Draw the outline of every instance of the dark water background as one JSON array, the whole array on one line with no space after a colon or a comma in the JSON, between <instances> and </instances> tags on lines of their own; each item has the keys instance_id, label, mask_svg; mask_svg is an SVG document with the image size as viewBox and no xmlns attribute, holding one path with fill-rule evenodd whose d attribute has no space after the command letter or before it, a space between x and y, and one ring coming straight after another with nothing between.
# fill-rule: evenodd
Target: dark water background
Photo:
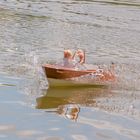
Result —
<instances>
[{"instance_id":1,"label":"dark water background","mask_svg":"<svg viewBox=\"0 0 140 140\"><path fill-rule=\"evenodd\" d=\"M140 139L140 72L140 0L134 0L73 0L1 0L0 3L0 110L1 114L0 121L0 139L14 139L61 140L66 139L75 140L110 139L119 140ZM80 48L86 50L86 62L93 64L99 64L109 68L110 63L114 62L116 66L116 71L119 81L115 86L92 88L74 88L48 89L48 84L43 72L42 73L41 65L48 62L55 62L61 60L63 56L63 52L64 48L69 48L73 50Z\"/></svg>"}]
</instances>

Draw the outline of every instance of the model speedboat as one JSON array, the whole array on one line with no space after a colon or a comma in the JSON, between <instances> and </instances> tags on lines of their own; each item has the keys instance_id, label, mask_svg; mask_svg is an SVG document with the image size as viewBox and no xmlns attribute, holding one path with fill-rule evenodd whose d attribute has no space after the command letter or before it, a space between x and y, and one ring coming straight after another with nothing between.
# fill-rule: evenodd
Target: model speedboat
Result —
<instances>
[{"instance_id":1,"label":"model speedboat","mask_svg":"<svg viewBox=\"0 0 140 140\"><path fill-rule=\"evenodd\" d=\"M88 69L82 70L74 68L69 68L62 66L54 65L50 64L46 64L42 66L45 73L48 79L49 85L50 86L84 86L95 85L99 84L104 85L108 82L114 82L116 79L115 74L114 74L110 71L104 71L103 69L99 69L98 67L94 69Z\"/></svg>"}]
</instances>

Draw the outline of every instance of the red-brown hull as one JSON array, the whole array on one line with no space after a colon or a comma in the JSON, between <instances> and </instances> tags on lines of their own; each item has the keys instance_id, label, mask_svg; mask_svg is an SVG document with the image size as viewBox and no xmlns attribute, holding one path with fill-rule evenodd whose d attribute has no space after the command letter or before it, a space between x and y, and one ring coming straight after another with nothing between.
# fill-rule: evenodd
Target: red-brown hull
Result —
<instances>
[{"instance_id":1,"label":"red-brown hull","mask_svg":"<svg viewBox=\"0 0 140 140\"><path fill-rule=\"evenodd\" d=\"M47 64L43 66L44 71L47 77L47 78L62 79L67 79L74 78L89 74L93 74L93 75L95 74L96 75L95 80L98 81L103 81L101 82L108 81L115 81L116 79L115 75L110 72L102 72L102 74L99 73L98 75L96 70L77 70L70 68L61 67L53 65Z\"/></svg>"},{"instance_id":2,"label":"red-brown hull","mask_svg":"<svg viewBox=\"0 0 140 140\"><path fill-rule=\"evenodd\" d=\"M48 79L49 78L62 79L66 79L71 78L80 77L80 76L92 73L94 73L97 71L95 70L88 70L90 71L86 70L83 70L79 71L81 70L77 70L70 68L66 68L53 65L47 64L43 66L43 68Z\"/></svg>"}]
</instances>

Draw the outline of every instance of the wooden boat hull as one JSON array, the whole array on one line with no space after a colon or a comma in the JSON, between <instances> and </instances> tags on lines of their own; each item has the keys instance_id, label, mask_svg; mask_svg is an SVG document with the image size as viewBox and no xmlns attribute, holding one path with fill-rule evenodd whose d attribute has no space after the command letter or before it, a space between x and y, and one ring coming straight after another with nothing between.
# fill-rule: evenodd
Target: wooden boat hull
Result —
<instances>
[{"instance_id":1,"label":"wooden boat hull","mask_svg":"<svg viewBox=\"0 0 140 140\"><path fill-rule=\"evenodd\" d=\"M51 87L55 87L74 86L80 87L91 86L104 85L108 84L109 81L113 82L115 81L115 77L112 73L108 72L102 72L102 74L99 72L98 74L96 70L77 70L70 68L66 68L53 65L47 64L43 66L44 71L48 79L49 86ZM86 76L87 74L87 78L85 78Z\"/></svg>"},{"instance_id":2,"label":"wooden boat hull","mask_svg":"<svg viewBox=\"0 0 140 140\"><path fill-rule=\"evenodd\" d=\"M43 66L44 71L48 79L49 78L62 79L66 79L78 77L88 74L97 72L95 71L97 70L77 70L70 68L66 68L53 65L47 64Z\"/></svg>"}]
</instances>

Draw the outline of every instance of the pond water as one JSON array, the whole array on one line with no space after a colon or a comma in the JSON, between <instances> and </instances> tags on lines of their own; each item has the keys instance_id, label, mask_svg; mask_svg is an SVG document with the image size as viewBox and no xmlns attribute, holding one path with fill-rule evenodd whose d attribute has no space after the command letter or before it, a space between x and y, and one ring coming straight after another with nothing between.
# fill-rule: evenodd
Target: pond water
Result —
<instances>
[{"instance_id":1,"label":"pond water","mask_svg":"<svg viewBox=\"0 0 140 140\"><path fill-rule=\"evenodd\" d=\"M1 0L0 3L0 109L1 113L0 122L0 139L26 139L49 140L88 140L97 139L102 140L106 139L125 140L133 139L140 140L140 86L140 46L140 1L138 0L79 0L5 0ZM41 68L42 64L58 62L62 60L64 48L75 50L79 48L85 50L86 54L86 63L102 65L108 68L113 61L115 64L115 71L118 78L118 83L114 85L110 85L106 87L99 86L93 87L77 87L49 88L47 79L44 74Z\"/></svg>"}]
</instances>

